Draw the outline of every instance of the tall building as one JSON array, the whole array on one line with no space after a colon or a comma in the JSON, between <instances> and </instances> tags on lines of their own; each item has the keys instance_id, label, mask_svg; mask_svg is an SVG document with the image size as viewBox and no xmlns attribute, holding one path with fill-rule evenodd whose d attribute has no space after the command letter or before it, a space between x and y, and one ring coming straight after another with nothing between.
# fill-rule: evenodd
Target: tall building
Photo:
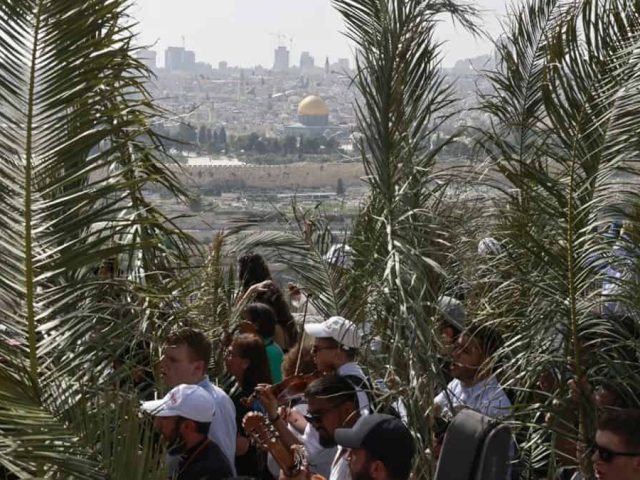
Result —
<instances>
[{"instance_id":1,"label":"tall building","mask_svg":"<svg viewBox=\"0 0 640 480\"><path fill-rule=\"evenodd\" d=\"M300 69L304 71L305 70L310 70L314 68L314 58L311 56L309 52L302 52L300 59Z\"/></svg>"},{"instance_id":2,"label":"tall building","mask_svg":"<svg viewBox=\"0 0 640 480\"><path fill-rule=\"evenodd\" d=\"M218 69L221 71L226 71L228 67L228 62L224 61L220 61L218 64Z\"/></svg>"},{"instance_id":3,"label":"tall building","mask_svg":"<svg viewBox=\"0 0 640 480\"><path fill-rule=\"evenodd\" d=\"M347 71L350 69L349 60L348 58L339 58L337 64L338 62L339 69L342 71Z\"/></svg>"},{"instance_id":4,"label":"tall building","mask_svg":"<svg viewBox=\"0 0 640 480\"><path fill-rule=\"evenodd\" d=\"M196 65L195 58L195 52L190 50L186 50L182 47L168 47L165 51L165 69L172 71L193 71Z\"/></svg>"},{"instance_id":5,"label":"tall building","mask_svg":"<svg viewBox=\"0 0 640 480\"><path fill-rule=\"evenodd\" d=\"M165 69L172 71L179 70L181 69L183 52L184 52L184 48L180 47L168 47L165 51Z\"/></svg>"},{"instance_id":6,"label":"tall building","mask_svg":"<svg viewBox=\"0 0 640 480\"><path fill-rule=\"evenodd\" d=\"M274 62L273 71L285 71L289 69L289 50L284 46L279 46L274 52Z\"/></svg>"},{"instance_id":7,"label":"tall building","mask_svg":"<svg viewBox=\"0 0 640 480\"><path fill-rule=\"evenodd\" d=\"M157 67L157 54L155 51L147 49L141 49L137 51L136 57L148 68L154 71Z\"/></svg>"},{"instance_id":8,"label":"tall building","mask_svg":"<svg viewBox=\"0 0 640 480\"><path fill-rule=\"evenodd\" d=\"M183 70L190 71L194 70L196 65L195 52L190 50L184 50L183 57L182 68Z\"/></svg>"}]
</instances>

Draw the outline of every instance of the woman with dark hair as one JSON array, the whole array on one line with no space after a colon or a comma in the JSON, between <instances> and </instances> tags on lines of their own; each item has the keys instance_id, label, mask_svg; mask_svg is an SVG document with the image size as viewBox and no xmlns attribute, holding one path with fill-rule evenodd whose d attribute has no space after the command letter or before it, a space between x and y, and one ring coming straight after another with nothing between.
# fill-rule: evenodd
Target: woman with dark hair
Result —
<instances>
[{"instance_id":1,"label":"woman with dark hair","mask_svg":"<svg viewBox=\"0 0 640 480\"><path fill-rule=\"evenodd\" d=\"M237 474L241 476L249 476L259 478L271 478L266 469L266 457L264 452L257 450L243 434L242 420L246 413L253 411L263 411L258 401L246 407L240 400L250 397L259 383L272 383L272 379L267 358L264 342L255 334L241 334L234 337L225 353L225 364L227 372L235 378L236 384L232 389L230 394L236 409L236 419L238 430L236 442L236 456L235 463Z\"/></svg>"},{"instance_id":2,"label":"woman with dark hair","mask_svg":"<svg viewBox=\"0 0 640 480\"><path fill-rule=\"evenodd\" d=\"M272 308L275 315L276 325L273 339L285 352L298 341L298 333L295 322L283 293L279 286L272 280L270 271L263 258L260 254L249 253L239 258L239 279L242 286L242 292L238 298L238 302L248 299L252 301L265 304Z\"/></svg>"},{"instance_id":3,"label":"woman with dark hair","mask_svg":"<svg viewBox=\"0 0 640 480\"><path fill-rule=\"evenodd\" d=\"M243 315L245 320L253 324L265 344L267 357L272 378L274 383L280 383L282 380L282 373L281 368L283 360L284 354L280 346L274 342L274 337L276 329L276 324L275 315L271 307L262 303L251 303L244 308Z\"/></svg>"},{"instance_id":4,"label":"woman with dark hair","mask_svg":"<svg viewBox=\"0 0 640 480\"><path fill-rule=\"evenodd\" d=\"M243 293L248 291L252 286L271 279L271 273L264 259L261 255L253 253L247 253L239 258L238 262L239 270L239 277L242 287Z\"/></svg>"}]
</instances>

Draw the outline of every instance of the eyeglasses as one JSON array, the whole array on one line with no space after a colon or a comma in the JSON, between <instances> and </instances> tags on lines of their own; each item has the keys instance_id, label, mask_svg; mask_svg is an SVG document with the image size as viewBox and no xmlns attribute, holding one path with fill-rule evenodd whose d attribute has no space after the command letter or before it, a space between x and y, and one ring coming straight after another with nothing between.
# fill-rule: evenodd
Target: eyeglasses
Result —
<instances>
[{"instance_id":1,"label":"eyeglasses","mask_svg":"<svg viewBox=\"0 0 640 480\"><path fill-rule=\"evenodd\" d=\"M611 463L616 456L625 456L629 457L640 456L640 452L618 452L602 446L597 444L593 444L591 448L591 452L593 453L597 452L599 457L602 462L607 463Z\"/></svg>"},{"instance_id":2,"label":"eyeglasses","mask_svg":"<svg viewBox=\"0 0 640 480\"><path fill-rule=\"evenodd\" d=\"M339 347L329 346L321 347L314 345L313 347L312 345L310 352L312 353L310 354L315 354L320 351L325 350L335 350Z\"/></svg>"}]
</instances>

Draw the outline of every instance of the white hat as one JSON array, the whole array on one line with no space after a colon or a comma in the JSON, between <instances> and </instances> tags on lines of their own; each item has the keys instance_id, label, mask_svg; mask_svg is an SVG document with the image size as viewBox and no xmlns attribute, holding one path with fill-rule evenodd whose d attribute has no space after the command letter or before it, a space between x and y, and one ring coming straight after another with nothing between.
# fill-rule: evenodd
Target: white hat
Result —
<instances>
[{"instance_id":1,"label":"white hat","mask_svg":"<svg viewBox=\"0 0 640 480\"><path fill-rule=\"evenodd\" d=\"M503 245L497 240L491 237L487 237L480 240L477 248L477 252L479 256L484 257L497 256L503 253L504 249Z\"/></svg>"},{"instance_id":2,"label":"white hat","mask_svg":"<svg viewBox=\"0 0 640 480\"><path fill-rule=\"evenodd\" d=\"M334 316L321 323L309 324L305 324L305 332L312 337L321 338L332 338L341 344L349 348L360 348L361 344L361 336L355 324L345 318L338 316Z\"/></svg>"},{"instance_id":3,"label":"white hat","mask_svg":"<svg viewBox=\"0 0 640 480\"><path fill-rule=\"evenodd\" d=\"M345 244L333 244L329 249L324 258L327 263L331 265L343 268L350 268L352 263L351 259L353 252L352 248Z\"/></svg>"},{"instance_id":4,"label":"white hat","mask_svg":"<svg viewBox=\"0 0 640 480\"><path fill-rule=\"evenodd\" d=\"M141 404L141 409L155 416L163 417L178 416L202 423L208 423L212 421L215 409L213 397L204 389L197 385L192 385L182 384L174 388L161 400L148 401Z\"/></svg>"},{"instance_id":5,"label":"white hat","mask_svg":"<svg viewBox=\"0 0 640 480\"><path fill-rule=\"evenodd\" d=\"M448 323L461 331L465 330L466 324L466 316L464 306L456 299L452 297L443 295L438 298L437 303L437 309L439 313L444 319Z\"/></svg>"}]
</instances>

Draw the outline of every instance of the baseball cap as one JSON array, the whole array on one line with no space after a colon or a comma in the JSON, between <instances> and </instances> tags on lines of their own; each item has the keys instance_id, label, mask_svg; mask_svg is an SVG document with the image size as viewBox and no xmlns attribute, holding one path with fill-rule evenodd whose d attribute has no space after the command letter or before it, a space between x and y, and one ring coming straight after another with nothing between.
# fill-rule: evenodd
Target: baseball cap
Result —
<instances>
[{"instance_id":1,"label":"baseball cap","mask_svg":"<svg viewBox=\"0 0 640 480\"><path fill-rule=\"evenodd\" d=\"M439 313L445 321L460 331L464 330L466 326L466 316L464 308L461 302L452 297L443 295L438 298L437 303L437 309Z\"/></svg>"},{"instance_id":2,"label":"baseball cap","mask_svg":"<svg viewBox=\"0 0 640 480\"><path fill-rule=\"evenodd\" d=\"M305 324L305 332L312 337L319 338L332 338L341 344L349 348L359 349L361 345L361 336L355 324L348 320L340 316L333 316L321 323L315 323Z\"/></svg>"},{"instance_id":3,"label":"baseball cap","mask_svg":"<svg viewBox=\"0 0 640 480\"><path fill-rule=\"evenodd\" d=\"M413 438L409 430L400 419L389 415L377 413L361 417L352 428L342 428L336 429L334 436L336 443L344 448L365 449L374 459L381 460L393 478L407 478L410 474L412 459L415 453L415 447Z\"/></svg>"},{"instance_id":4,"label":"baseball cap","mask_svg":"<svg viewBox=\"0 0 640 480\"><path fill-rule=\"evenodd\" d=\"M174 416L178 416L202 423L208 423L212 421L215 408L213 398L208 392L198 385L191 385L183 384L175 387L161 400L148 401L141 404L141 410L149 413L154 416L165 417Z\"/></svg>"}]
</instances>

